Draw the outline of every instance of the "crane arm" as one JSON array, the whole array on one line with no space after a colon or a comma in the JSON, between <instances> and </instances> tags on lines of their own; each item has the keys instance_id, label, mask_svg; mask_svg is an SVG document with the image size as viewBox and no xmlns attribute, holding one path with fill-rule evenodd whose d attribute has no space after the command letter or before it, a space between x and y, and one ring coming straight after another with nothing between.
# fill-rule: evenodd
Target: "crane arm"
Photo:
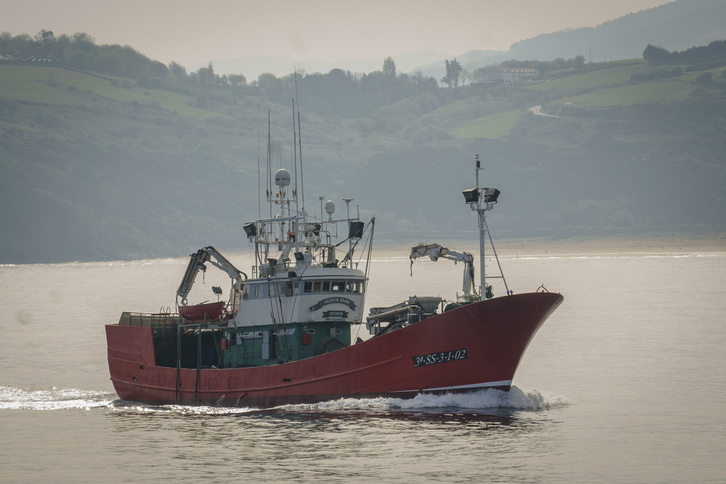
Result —
<instances>
[{"instance_id":1,"label":"crane arm","mask_svg":"<svg viewBox=\"0 0 726 484\"><path fill-rule=\"evenodd\" d=\"M473 257L470 253L454 251L435 243L431 244L419 244L418 246L412 247L410 257L412 260L419 257L428 256L432 261L436 261L440 258L444 258L455 261L461 261L467 263L473 262Z\"/></svg>"},{"instance_id":2,"label":"crane arm","mask_svg":"<svg viewBox=\"0 0 726 484\"><path fill-rule=\"evenodd\" d=\"M460 252L451 250L436 243L431 244L421 244L411 248L410 258L412 267L414 259L427 256L433 261L437 261L440 257L457 262L463 262L465 266L463 277L463 285L464 299L471 300L477 297L474 281L475 274L474 272L473 255L467 252Z\"/></svg>"},{"instance_id":3,"label":"crane arm","mask_svg":"<svg viewBox=\"0 0 726 484\"><path fill-rule=\"evenodd\" d=\"M227 273L232 281L232 294L230 294L230 301L234 307L230 308L236 313L236 307L237 297L242 290L243 280L247 278L247 275L239 270L228 260L212 246L199 249L197 252L190 255L190 260L177 292L177 300L182 305L186 305L188 296L194 284L197 275L200 271L205 272L206 268L205 263L207 262Z\"/></svg>"}]
</instances>

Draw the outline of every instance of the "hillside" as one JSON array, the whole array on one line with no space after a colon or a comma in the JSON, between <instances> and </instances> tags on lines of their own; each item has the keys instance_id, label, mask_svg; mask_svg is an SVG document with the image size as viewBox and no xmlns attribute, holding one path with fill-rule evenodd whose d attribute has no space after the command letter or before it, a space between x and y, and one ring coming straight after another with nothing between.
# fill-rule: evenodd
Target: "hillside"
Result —
<instances>
[{"instance_id":1,"label":"hillside","mask_svg":"<svg viewBox=\"0 0 726 484\"><path fill-rule=\"evenodd\" d=\"M249 217L256 215L258 158L263 157L266 119L269 109L275 145L275 159L288 163L290 140L290 108L255 96L209 99L204 109L196 107L197 98L158 89L143 89L131 82L61 68L23 65L4 65L0 67L0 173L0 224L7 229L0 232L1 262L47 262L71 260L97 260L170 255L201 244L215 243L225 248L239 243L239 206L253 207ZM345 159L336 151L344 142L331 140L324 150L319 150L320 129L332 133L331 124L311 121L305 125L310 137L305 153L311 160L309 170L323 185L331 185L340 172L362 163L354 146L348 146ZM346 129L337 129L338 136L346 138ZM332 167L317 175L317 166ZM308 186L318 188L312 179Z\"/></svg>"},{"instance_id":2,"label":"hillside","mask_svg":"<svg viewBox=\"0 0 726 484\"><path fill-rule=\"evenodd\" d=\"M677 0L669 3L616 18L593 27L576 27L543 34L514 43L507 51L471 51L455 56L464 68L470 72L482 67L511 60L536 60L545 61L560 58L566 59L582 56L588 61L599 63L608 61L640 58L646 45L651 44L671 50L681 51L695 46L708 44L713 41L726 38L726 28L723 21L726 16L726 3L721 0ZM439 79L445 75L443 57L428 64L423 64L411 70Z\"/></svg>"},{"instance_id":3,"label":"hillside","mask_svg":"<svg viewBox=\"0 0 726 484\"><path fill-rule=\"evenodd\" d=\"M600 62L638 58L642 56L644 47L650 43L671 50L683 50L698 45L705 45L713 41L726 38L726 28L723 21L726 16L726 4L721 0L677 0L666 4L630 14L604 22L594 27L577 27L543 34L514 43L507 50L495 51L478 50L448 54L432 51L418 52L394 56L400 71L412 74L419 72L438 80L445 76L444 60L455 57L466 71L471 72L478 68L511 60L547 60L584 56L587 61ZM209 60L217 73L228 75L242 72L250 81L265 73L271 73L279 77L287 75L296 68L306 72L327 72L335 68L360 74L374 71L380 67L381 59L341 59L333 62L275 57L249 57L245 58L217 58ZM196 70L206 65L193 66Z\"/></svg>"},{"instance_id":4,"label":"hillside","mask_svg":"<svg viewBox=\"0 0 726 484\"><path fill-rule=\"evenodd\" d=\"M726 214L722 209L726 192L726 121L726 79L722 67L653 80L633 81L633 76L663 69L635 60L552 72L548 80L526 86L475 85L405 96L366 112L343 105L350 93L335 104L336 89L314 90L315 75L304 78L299 87L308 210L316 210L319 195L336 200L346 196L354 197L364 216L377 214L379 237L404 242L472 235L474 221L461 199L461 189L470 186L474 154L484 159L486 182L503 190L499 205L489 220L498 237L544 236L549 237L662 234L711 234L725 232ZM270 110L275 166L290 165L292 137L290 100L295 90L266 92L256 88L212 90L205 97L142 87L127 80L57 67L33 65L0 65L0 225L0 263L50 262L180 256L210 243L223 250L245 247L241 224L257 216L258 165L264 165L267 115ZM533 114L528 108L539 105L548 117Z\"/></svg>"},{"instance_id":5,"label":"hillside","mask_svg":"<svg viewBox=\"0 0 726 484\"><path fill-rule=\"evenodd\" d=\"M726 3L721 0L678 0L667 4L626 15L591 28L576 28L541 35L515 43L510 48L508 58L550 60L556 57L570 58L579 55L585 56L588 61L621 60L641 57L642 52L641 46L652 44L671 50L684 50L695 45L704 45L716 40L726 38L726 28L723 21L726 16Z\"/></svg>"}]
</instances>

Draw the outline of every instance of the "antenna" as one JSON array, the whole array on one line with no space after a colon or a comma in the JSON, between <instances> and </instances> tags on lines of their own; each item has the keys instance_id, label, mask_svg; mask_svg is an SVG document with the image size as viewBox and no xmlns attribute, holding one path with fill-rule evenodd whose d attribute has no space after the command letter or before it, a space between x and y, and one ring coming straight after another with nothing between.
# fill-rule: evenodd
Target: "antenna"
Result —
<instances>
[{"instance_id":1,"label":"antenna","mask_svg":"<svg viewBox=\"0 0 726 484\"><path fill-rule=\"evenodd\" d=\"M302 156L301 131L300 114L298 109L297 115L298 125L298 131L300 134L298 138L299 145L300 163L300 170L301 190L302 210L305 210L304 180L303 171L303 158Z\"/></svg>"},{"instance_id":2,"label":"antenna","mask_svg":"<svg viewBox=\"0 0 726 484\"><path fill-rule=\"evenodd\" d=\"M260 151L260 126L259 105L257 111L257 176L258 178L257 182L258 194L258 218L261 218L261 174Z\"/></svg>"},{"instance_id":3,"label":"antenna","mask_svg":"<svg viewBox=\"0 0 726 484\"><path fill-rule=\"evenodd\" d=\"M298 187L298 176L297 153L297 132L295 128L295 100L293 97L292 104L292 113L293 143L292 149L293 155L294 177L295 183L294 192L295 206L296 211L299 211ZM303 208L304 211L304 205Z\"/></svg>"},{"instance_id":4,"label":"antenna","mask_svg":"<svg viewBox=\"0 0 726 484\"><path fill-rule=\"evenodd\" d=\"M297 78L297 70L298 69L294 68L294 75L295 99L297 99L297 132L299 133L298 140L298 148L300 160L299 159L300 169L300 182L301 186L300 195L302 210L305 211L305 196L304 187L303 164L301 134L301 127L299 107L299 100ZM293 107L293 125L294 123L295 110Z\"/></svg>"},{"instance_id":5,"label":"antenna","mask_svg":"<svg viewBox=\"0 0 726 484\"><path fill-rule=\"evenodd\" d=\"M267 151L267 196L269 208L269 216L272 217L273 215L273 203L272 180L271 165L272 161L271 132L271 114L268 109L268 128Z\"/></svg>"}]
</instances>

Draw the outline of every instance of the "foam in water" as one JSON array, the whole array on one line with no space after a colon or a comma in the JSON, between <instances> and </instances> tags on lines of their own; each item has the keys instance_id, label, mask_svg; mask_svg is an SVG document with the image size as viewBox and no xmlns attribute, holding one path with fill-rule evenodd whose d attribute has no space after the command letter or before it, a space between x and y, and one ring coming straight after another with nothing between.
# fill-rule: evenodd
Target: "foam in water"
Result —
<instances>
[{"instance_id":1,"label":"foam in water","mask_svg":"<svg viewBox=\"0 0 726 484\"><path fill-rule=\"evenodd\" d=\"M564 406L570 404L565 397L550 394L537 390L525 391L515 386L508 391L490 389L469 393L450 393L441 395L421 394L410 400L390 399L390 404L395 408L410 409L452 407L467 409L488 409L495 408L525 410L545 410L555 407Z\"/></svg>"},{"instance_id":2,"label":"foam in water","mask_svg":"<svg viewBox=\"0 0 726 484\"><path fill-rule=\"evenodd\" d=\"M117 401L113 406L113 410L120 411L130 411L134 413L166 414L189 415L235 415L259 411L259 408L247 407L225 407L203 406L175 405L152 405L142 404L135 402L129 402Z\"/></svg>"},{"instance_id":3,"label":"foam in water","mask_svg":"<svg viewBox=\"0 0 726 484\"><path fill-rule=\"evenodd\" d=\"M515 386L508 392L492 389L488 389L470 393L420 394L411 399L388 398L384 397L366 399L346 398L313 404L286 405L276 408L294 411L334 411L357 410L419 410L449 408L467 409L472 410L499 409L540 411L571 404L565 397L551 394L537 390L525 391Z\"/></svg>"},{"instance_id":4,"label":"foam in water","mask_svg":"<svg viewBox=\"0 0 726 484\"><path fill-rule=\"evenodd\" d=\"M109 407L117 397L114 393L73 389L60 389L55 387L49 390L28 391L7 386L0 386L0 410L40 410L89 409L94 408Z\"/></svg>"},{"instance_id":5,"label":"foam in water","mask_svg":"<svg viewBox=\"0 0 726 484\"><path fill-rule=\"evenodd\" d=\"M389 398L384 397L372 398L345 398L312 404L293 404L276 407L275 411L304 412L372 411L411 410L463 409L472 410L503 409L508 410L537 411L569 405L567 398L536 390L525 391L515 386L508 392L490 389L470 393L420 394L411 399ZM261 410L249 407L242 408L228 407L170 405L159 406L120 401L114 393L73 389L65 389L53 388L49 390L28 391L7 386L0 386L0 410L52 410L105 408L144 413L156 413L160 412L195 415L214 415L247 413Z\"/></svg>"}]
</instances>

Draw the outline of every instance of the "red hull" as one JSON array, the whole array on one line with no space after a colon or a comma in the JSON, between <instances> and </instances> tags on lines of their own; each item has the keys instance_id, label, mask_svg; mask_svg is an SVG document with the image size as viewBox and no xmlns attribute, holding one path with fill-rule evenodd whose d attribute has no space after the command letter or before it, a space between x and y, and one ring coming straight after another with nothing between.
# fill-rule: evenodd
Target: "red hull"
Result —
<instances>
[{"instance_id":1,"label":"red hull","mask_svg":"<svg viewBox=\"0 0 726 484\"><path fill-rule=\"evenodd\" d=\"M344 397L391 396L409 398L421 392L459 392L487 388L509 389L521 358L538 329L563 300L562 295L551 293L530 293L497 298L461 307L355 345L308 359L270 366L228 369L180 369L156 366L151 327L106 325L109 368L115 390L122 399L157 404L191 404L265 407L291 403L315 402Z\"/></svg>"}]
</instances>

